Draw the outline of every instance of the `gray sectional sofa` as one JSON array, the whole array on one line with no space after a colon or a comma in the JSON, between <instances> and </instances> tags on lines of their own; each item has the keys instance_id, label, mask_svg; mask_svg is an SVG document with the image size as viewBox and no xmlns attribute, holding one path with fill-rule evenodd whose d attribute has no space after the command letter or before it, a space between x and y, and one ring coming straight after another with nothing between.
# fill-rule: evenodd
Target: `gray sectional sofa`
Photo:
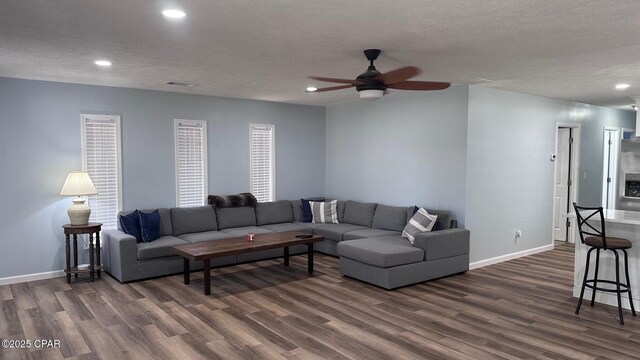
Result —
<instances>
[{"instance_id":1,"label":"gray sectional sofa","mask_svg":"<svg viewBox=\"0 0 640 360\"><path fill-rule=\"evenodd\" d=\"M126 282L182 272L182 258L174 254L170 247L174 245L243 236L251 232L255 234L286 231L298 231L302 233L313 233L324 236L325 241L316 244L315 250L327 254L340 257L340 270L345 275L389 289L461 272L468 271L469 231L452 227L451 213L444 211L428 210L439 217L433 232L418 234L414 246L406 239L401 237L402 230L413 214L413 207L396 207L351 201L338 201L338 224L324 224L302 223L302 207L300 201L282 200L243 207L217 208L210 206L183 208L160 209L160 238L150 243L137 243L134 237L126 234L120 230L103 230L103 263L105 271L122 282ZM215 259L211 265L216 267L283 256L283 249L270 250ZM304 253L306 245L290 248L290 254ZM190 268L197 270L202 268L202 263L193 263Z\"/></svg>"}]
</instances>

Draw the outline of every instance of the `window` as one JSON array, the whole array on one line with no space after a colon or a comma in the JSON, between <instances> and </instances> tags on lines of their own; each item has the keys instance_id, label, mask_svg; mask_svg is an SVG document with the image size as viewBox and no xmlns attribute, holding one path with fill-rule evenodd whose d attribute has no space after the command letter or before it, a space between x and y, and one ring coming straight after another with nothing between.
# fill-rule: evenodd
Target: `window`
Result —
<instances>
[{"instance_id":1,"label":"window","mask_svg":"<svg viewBox=\"0 0 640 360\"><path fill-rule=\"evenodd\" d=\"M185 120L175 119L175 126L176 171L176 203L178 207L200 206L205 205L205 199L207 192L207 145L206 121Z\"/></svg>"},{"instance_id":2,"label":"window","mask_svg":"<svg viewBox=\"0 0 640 360\"><path fill-rule=\"evenodd\" d=\"M91 216L90 221L103 223L102 230L115 229L117 225L117 214L121 209L122 204L121 177L121 153L120 116L110 115L81 114L82 128L83 166L91 178L97 191L97 195L88 196L88 203L91 209Z\"/></svg>"},{"instance_id":3,"label":"window","mask_svg":"<svg viewBox=\"0 0 640 360\"><path fill-rule=\"evenodd\" d=\"M274 190L275 178L274 180L275 167L274 144L274 126L262 124L250 124L250 181L251 193L256 197L259 202L263 202L274 201L275 197Z\"/></svg>"}]
</instances>

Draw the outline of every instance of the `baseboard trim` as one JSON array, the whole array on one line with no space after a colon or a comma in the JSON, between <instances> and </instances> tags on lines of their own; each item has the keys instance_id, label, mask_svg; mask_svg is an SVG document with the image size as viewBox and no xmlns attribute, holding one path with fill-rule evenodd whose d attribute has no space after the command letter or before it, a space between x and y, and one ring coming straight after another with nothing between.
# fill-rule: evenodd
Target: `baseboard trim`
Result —
<instances>
[{"instance_id":1,"label":"baseboard trim","mask_svg":"<svg viewBox=\"0 0 640 360\"><path fill-rule=\"evenodd\" d=\"M59 270L57 271L53 271L38 273L22 275L9 277L0 278L0 285L6 285L25 282L41 280L60 277L65 276L64 270Z\"/></svg>"},{"instance_id":2,"label":"baseboard trim","mask_svg":"<svg viewBox=\"0 0 640 360\"><path fill-rule=\"evenodd\" d=\"M555 246L552 244L513 253L496 257L475 262L469 264L469 269L472 270L506 261L512 260L518 258L531 255L542 252L552 250Z\"/></svg>"}]
</instances>

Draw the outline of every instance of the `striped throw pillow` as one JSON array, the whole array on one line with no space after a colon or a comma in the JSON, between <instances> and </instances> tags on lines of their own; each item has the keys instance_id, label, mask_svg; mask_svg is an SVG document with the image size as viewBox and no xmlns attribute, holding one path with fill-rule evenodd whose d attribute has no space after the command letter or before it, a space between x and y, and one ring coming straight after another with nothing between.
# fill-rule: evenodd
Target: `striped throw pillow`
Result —
<instances>
[{"instance_id":1,"label":"striped throw pillow","mask_svg":"<svg viewBox=\"0 0 640 360\"><path fill-rule=\"evenodd\" d=\"M421 232L428 232L432 230L435 224L437 219L437 215L433 215L428 213L424 208L420 208L413 216L405 227L402 233L402 237L406 238L413 244L415 239L415 235Z\"/></svg>"},{"instance_id":2,"label":"striped throw pillow","mask_svg":"<svg viewBox=\"0 0 640 360\"><path fill-rule=\"evenodd\" d=\"M338 223L337 208L337 200L334 200L330 202L309 202L312 215L312 223Z\"/></svg>"}]
</instances>

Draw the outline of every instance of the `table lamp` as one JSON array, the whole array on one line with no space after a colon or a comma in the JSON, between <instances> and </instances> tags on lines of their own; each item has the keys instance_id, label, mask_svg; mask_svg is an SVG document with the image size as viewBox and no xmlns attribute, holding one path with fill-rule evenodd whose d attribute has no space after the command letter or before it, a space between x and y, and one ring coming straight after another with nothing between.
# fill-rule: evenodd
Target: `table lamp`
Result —
<instances>
[{"instance_id":1,"label":"table lamp","mask_svg":"<svg viewBox=\"0 0 640 360\"><path fill-rule=\"evenodd\" d=\"M90 207L85 203L85 199L80 196L87 195L94 195L98 193L87 172L81 171L70 171L67 177L60 193L61 196L77 196L73 199L73 203L67 210L71 225L87 225L88 223L91 211Z\"/></svg>"}]
</instances>

